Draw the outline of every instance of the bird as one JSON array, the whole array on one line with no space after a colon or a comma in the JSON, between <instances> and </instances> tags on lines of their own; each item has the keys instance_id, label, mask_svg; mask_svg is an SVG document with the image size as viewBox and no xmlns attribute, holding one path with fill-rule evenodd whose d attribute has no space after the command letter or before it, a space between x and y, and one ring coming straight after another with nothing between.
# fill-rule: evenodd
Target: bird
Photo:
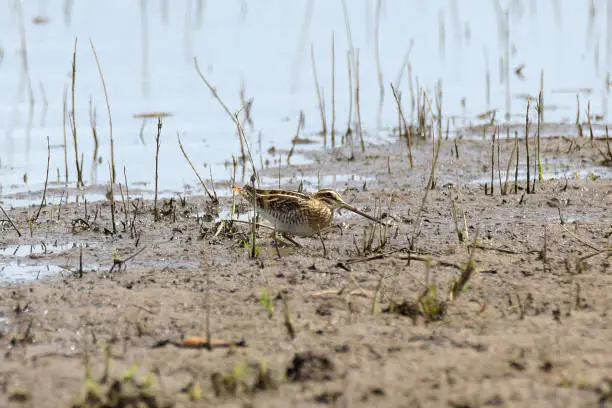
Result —
<instances>
[{"instance_id":1,"label":"bird","mask_svg":"<svg viewBox=\"0 0 612 408\"><path fill-rule=\"evenodd\" d=\"M233 186L233 190L237 192L254 206L262 216L272 224L276 231L284 235L309 236L320 235L321 231L332 225L334 209L346 209L377 223L384 224L380 220L365 213L345 202L338 192L332 189L322 189L309 195L296 191L273 189L257 189L249 185L243 187Z\"/></svg>"}]
</instances>

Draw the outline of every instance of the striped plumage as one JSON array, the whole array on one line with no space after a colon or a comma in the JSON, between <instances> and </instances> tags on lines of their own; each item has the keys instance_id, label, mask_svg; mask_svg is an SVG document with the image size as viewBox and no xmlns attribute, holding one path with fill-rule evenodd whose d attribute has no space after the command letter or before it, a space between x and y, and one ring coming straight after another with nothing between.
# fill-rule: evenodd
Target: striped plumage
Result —
<instances>
[{"instance_id":1,"label":"striped plumage","mask_svg":"<svg viewBox=\"0 0 612 408\"><path fill-rule=\"evenodd\" d=\"M332 224L333 210L337 208L343 208L349 210L376 222L380 221L358 210L354 207L346 203L336 191L329 189L324 189L310 195L292 191L267 189L255 189L248 184L241 188L234 185L233 189L241 194L246 199L256 207L260 214L272 224L278 232L295 235L308 236L315 235Z\"/></svg>"}]
</instances>

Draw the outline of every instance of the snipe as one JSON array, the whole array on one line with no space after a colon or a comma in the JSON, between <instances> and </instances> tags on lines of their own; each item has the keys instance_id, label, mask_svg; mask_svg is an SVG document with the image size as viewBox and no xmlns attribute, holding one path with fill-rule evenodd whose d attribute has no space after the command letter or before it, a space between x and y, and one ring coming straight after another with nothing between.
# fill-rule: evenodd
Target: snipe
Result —
<instances>
[{"instance_id":1,"label":"snipe","mask_svg":"<svg viewBox=\"0 0 612 408\"><path fill-rule=\"evenodd\" d=\"M323 189L309 195L293 191L269 189L256 189L248 185L241 188L234 185L233 189L255 206L259 213L273 225L276 231L285 234L303 236L319 235L322 230L332 225L334 209L346 209L371 220L382 224L381 221L359 210L344 201L337 191L330 189Z\"/></svg>"}]
</instances>

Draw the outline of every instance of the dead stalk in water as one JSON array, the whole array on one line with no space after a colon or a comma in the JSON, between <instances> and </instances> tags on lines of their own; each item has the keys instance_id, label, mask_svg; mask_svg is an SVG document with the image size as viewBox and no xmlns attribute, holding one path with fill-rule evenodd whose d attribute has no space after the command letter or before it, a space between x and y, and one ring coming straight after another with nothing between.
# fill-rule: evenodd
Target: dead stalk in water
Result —
<instances>
[{"instance_id":1,"label":"dead stalk in water","mask_svg":"<svg viewBox=\"0 0 612 408\"><path fill-rule=\"evenodd\" d=\"M290 149L286 160L288 166L289 164L290 166L290 160L294 152L296 143L299 138L300 130L304 128L305 123L305 119L304 112L300 110L300 115L297 128L296 130L296 134L292 140L292 144Z\"/></svg>"},{"instance_id":2,"label":"dead stalk in water","mask_svg":"<svg viewBox=\"0 0 612 408\"><path fill-rule=\"evenodd\" d=\"M351 134L352 129L351 125L352 121L353 99L353 94L352 71L352 66L351 53L350 50L347 54L347 62L349 90L349 107L348 114L347 129L345 133L345 138L348 138Z\"/></svg>"},{"instance_id":3,"label":"dead stalk in water","mask_svg":"<svg viewBox=\"0 0 612 408\"><path fill-rule=\"evenodd\" d=\"M50 160L50 145L49 136L47 136L48 153L46 171L46 176L45 180L43 193L40 205L35 216L34 217L33 221L37 220L39 216L43 206L45 204L47 187L48 183L49 172Z\"/></svg>"},{"instance_id":4,"label":"dead stalk in water","mask_svg":"<svg viewBox=\"0 0 612 408\"><path fill-rule=\"evenodd\" d=\"M311 59L313 75L318 103L320 114L321 123L322 129L320 132L320 134L325 136L327 133L327 127L325 115L325 106L321 88L319 84L318 79L316 67L316 63L313 44L311 42Z\"/></svg>"},{"instance_id":5,"label":"dead stalk in water","mask_svg":"<svg viewBox=\"0 0 612 408\"><path fill-rule=\"evenodd\" d=\"M360 110L360 96L359 73L359 49L357 48L355 56L355 101L357 120L357 124L356 124L360 141L361 148L362 152L365 152L365 146L363 137L361 117Z\"/></svg>"},{"instance_id":6,"label":"dead stalk in water","mask_svg":"<svg viewBox=\"0 0 612 408\"><path fill-rule=\"evenodd\" d=\"M490 195L493 196L494 194L494 181L495 159L495 147L496 131L495 129L492 136L491 149L491 178Z\"/></svg>"},{"instance_id":7,"label":"dead stalk in water","mask_svg":"<svg viewBox=\"0 0 612 408\"><path fill-rule=\"evenodd\" d=\"M408 131L409 127L406 120L401 104L401 100L399 95L392 83L390 84L392 91L393 95L396 101L398 112L403 124L405 132L405 136L407 140L408 149L409 157L410 167L413 168L413 159L411 141L411 135ZM402 133L401 130L401 124L400 127L400 137Z\"/></svg>"},{"instance_id":8,"label":"dead stalk in water","mask_svg":"<svg viewBox=\"0 0 612 408\"><path fill-rule=\"evenodd\" d=\"M67 119L67 87L64 87L63 98L63 135L64 153L65 175L65 183L67 186L69 182L68 167L67 139L66 123Z\"/></svg>"},{"instance_id":9,"label":"dead stalk in water","mask_svg":"<svg viewBox=\"0 0 612 408\"><path fill-rule=\"evenodd\" d=\"M177 131L177 137L180 149L188 163L194 172L205 191L208 196L213 203L217 203L218 201L217 197L211 194L202 178L200 176L198 172L188 156L183 146L181 141L180 136Z\"/></svg>"},{"instance_id":10,"label":"dead stalk in water","mask_svg":"<svg viewBox=\"0 0 612 408\"><path fill-rule=\"evenodd\" d=\"M159 221L158 198L158 180L159 158L160 141L162 126L162 121L161 117L158 117L157 131L155 140L156 142L155 167L155 179L154 202L154 219L156 222Z\"/></svg>"},{"instance_id":11,"label":"dead stalk in water","mask_svg":"<svg viewBox=\"0 0 612 408\"><path fill-rule=\"evenodd\" d=\"M530 167L529 144L529 115L530 101L528 98L527 103L526 113L525 126L525 137L526 159L527 184L526 192L529 194L531 193L530 184Z\"/></svg>"},{"instance_id":12,"label":"dead stalk in water","mask_svg":"<svg viewBox=\"0 0 612 408\"><path fill-rule=\"evenodd\" d=\"M543 92L542 88L543 78L543 73L542 71L541 81L541 85L540 90L538 96L537 111L538 117L536 138L537 138L536 148L537 154L537 160L538 180L540 183L543 179L543 168L541 160L541 154L540 139L541 129L543 118Z\"/></svg>"},{"instance_id":13,"label":"dead stalk in water","mask_svg":"<svg viewBox=\"0 0 612 408\"><path fill-rule=\"evenodd\" d=\"M510 170L515 158L515 157L517 145L516 142L513 146L513 147L512 151L508 160L507 168L505 180L503 187L501 190L501 194L503 195L507 195L508 193L508 186Z\"/></svg>"},{"instance_id":14,"label":"dead stalk in water","mask_svg":"<svg viewBox=\"0 0 612 408\"><path fill-rule=\"evenodd\" d=\"M20 237L22 236L19 230L15 224L13 222L9 216L5 211L1 205L0 206L0 211L2 212L18 235Z\"/></svg>"},{"instance_id":15,"label":"dead stalk in water","mask_svg":"<svg viewBox=\"0 0 612 408\"><path fill-rule=\"evenodd\" d=\"M111 111L108 93L101 65L93 43L90 38L90 43L92 50L93 54L95 58L100 78L103 88L107 108L109 125L109 130L110 152L112 169L111 180L112 183L115 183L116 177L115 163L114 156L114 150L113 129Z\"/></svg>"},{"instance_id":16,"label":"dead stalk in water","mask_svg":"<svg viewBox=\"0 0 612 408\"><path fill-rule=\"evenodd\" d=\"M117 231L116 226L115 214L116 210L113 187L112 178L111 173L112 175L112 168L110 162L108 164L109 169L110 185L110 189L109 196L111 203L111 213L112 229L114 235Z\"/></svg>"},{"instance_id":17,"label":"dead stalk in water","mask_svg":"<svg viewBox=\"0 0 612 408\"><path fill-rule=\"evenodd\" d=\"M583 130L582 125L580 119L580 98L578 94L576 95L577 103L576 123L576 125L578 130L578 134L582 139L583 135Z\"/></svg>"},{"instance_id":18,"label":"dead stalk in water","mask_svg":"<svg viewBox=\"0 0 612 408\"><path fill-rule=\"evenodd\" d=\"M515 147L516 155L515 157L516 161L515 165L514 184L514 194L518 194L518 182L519 162L519 148L518 133L519 132L515 131Z\"/></svg>"},{"instance_id":19,"label":"dead stalk in water","mask_svg":"<svg viewBox=\"0 0 612 408\"><path fill-rule=\"evenodd\" d=\"M75 112L75 91L76 69L76 54L77 48L78 38L75 37L73 56L72 65L71 98L71 112L70 116L71 120L71 127L73 138L74 147L75 153L75 163L77 174L77 182L76 187L79 188L84 186L82 175L82 170L79 164L79 157L77 136L77 132Z\"/></svg>"}]
</instances>

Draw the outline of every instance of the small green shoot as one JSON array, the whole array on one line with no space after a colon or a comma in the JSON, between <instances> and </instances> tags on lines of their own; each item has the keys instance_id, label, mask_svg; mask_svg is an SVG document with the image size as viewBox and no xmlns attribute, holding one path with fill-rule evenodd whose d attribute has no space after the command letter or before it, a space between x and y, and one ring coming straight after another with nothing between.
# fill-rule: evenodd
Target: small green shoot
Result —
<instances>
[{"instance_id":1,"label":"small green shoot","mask_svg":"<svg viewBox=\"0 0 612 408\"><path fill-rule=\"evenodd\" d=\"M259 299L259 303L267 310L269 317L270 318L272 318L274 313L274 305L272 297L267 292L266 288L261 289L261 294Z\"/></svg>"}]
</instances>

